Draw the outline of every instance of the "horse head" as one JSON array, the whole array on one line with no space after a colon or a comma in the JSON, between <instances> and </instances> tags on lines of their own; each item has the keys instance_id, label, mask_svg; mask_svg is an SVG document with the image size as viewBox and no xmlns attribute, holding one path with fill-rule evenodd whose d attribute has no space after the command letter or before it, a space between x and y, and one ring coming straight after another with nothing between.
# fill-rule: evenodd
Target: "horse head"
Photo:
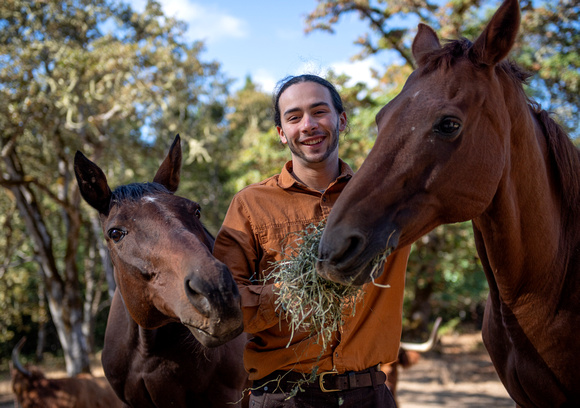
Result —
<instances>
[{"instance_id":1,"label":"horse head","mask_svg":"<svg viewBox=\"0 0 580 408\"><path fill-rule=\"evenodd\" d=\"M509 137L513 124L508 113L509 98L525 98L522 90L520 95L508 95L500 76L506 75L503 61L513 45L519 28L520 14L518 0L506 0L474 43L464 39L448 43L443 48L436 34L428 25L420 24L411 49L418 67L410 76L399 95L380 110L376 117L378 132L377 140L366 160L345 189L331 211L319 248L318 272L324 277L337 282L359 284L369 282L371 270L368 263L381 251L409 245L438 225L469 220L481 214L489 205L508 166L506 153L510 147Z\"/></svg>"},{"instance_id":2,"label":"horse head","mask_svg":"<svg viewBox=\"0 0 580 408\"><path fill-rule=\"evenodd\" d=\"M75 156L74 169L82 197L99 212L102 228L115 270L115 279L126 309L137 324L145 329L154 329L171 322L179 322L187 327L200 343L208 347L215 347L237 337L243 329L239 292L231 274L227 267L212 256L213 238L203 226L200 220L201 210L199 204L174 194L179 185L182 154L178 135L151 183L131 184L119 187L112 191L102 170L78 151Z\"/></svg>"}]
</instances>

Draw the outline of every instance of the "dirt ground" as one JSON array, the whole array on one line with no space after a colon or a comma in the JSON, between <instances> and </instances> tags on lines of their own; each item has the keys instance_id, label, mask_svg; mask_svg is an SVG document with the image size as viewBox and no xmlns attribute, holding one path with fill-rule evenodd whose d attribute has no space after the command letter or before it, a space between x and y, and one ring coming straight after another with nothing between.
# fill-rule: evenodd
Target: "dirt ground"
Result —
<instances>
[{"instance_id":1,"label":"dirt ground","mask_svg":"<svg viewBox=\"0 0 580 408\"><path fill-rule=\"evenodd\" d=\"M481 408L485 407L504 408L515 408L515 404L501 383L490 360L481 340L481 332L459 335L454 334L442 336L434 351L424 354L418 364L401 372L398 388L398 408L456 407L467 408Z\"/></svg>"},{"instance_id":2,"label":"dirt ground","mask_svg":"<svg viewBox=\"0 0 580 408\"><path fill-rule=\"evenodd\" d=\"M486 407L501 408L514 408L515 404L509 397L498 377L481 342L481 334L477 332L468 334L457 335L453 334L441 336L438 344L434 351L424 354L418 364L402 371L398 388L398 398L399 408L424 408L439 407L482 408ZM0 382L0 408L14 407L14 402L9 380L2 378ZM65 375L62 370L51 370L46 374L50 377L57 377ZM98 359L94 362L93 375L102 376L102 370L98 365Z\"/></svg>"}]
</instances>

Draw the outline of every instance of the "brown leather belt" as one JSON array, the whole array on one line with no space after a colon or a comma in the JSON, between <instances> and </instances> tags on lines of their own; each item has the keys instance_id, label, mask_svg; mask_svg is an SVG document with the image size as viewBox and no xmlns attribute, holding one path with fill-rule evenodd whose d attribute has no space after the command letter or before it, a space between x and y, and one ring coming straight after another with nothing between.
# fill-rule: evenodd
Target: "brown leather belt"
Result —
<instances>
[{"instance_id":1,"label":"brown leather belt","mask_svg":"<svg viewBox=\"0 0 580 408\"><path fill-rule=\"evenodd\" d=\"M331 392L344 391L358 388L375 386L384 384L386 380L386 375L376 366L371 368L357 372L351 371L339 374L335 371L331 371L320 373L314 382L305 383L305 380L309 379L309 374L305 374L294 372L276 371L259 380L255 380L252 388L254 393L262 393L260 392L273 393L279 392L290 393L299 383L301 388L314 388L324 392Z\"/></svg>"}]
</instances>

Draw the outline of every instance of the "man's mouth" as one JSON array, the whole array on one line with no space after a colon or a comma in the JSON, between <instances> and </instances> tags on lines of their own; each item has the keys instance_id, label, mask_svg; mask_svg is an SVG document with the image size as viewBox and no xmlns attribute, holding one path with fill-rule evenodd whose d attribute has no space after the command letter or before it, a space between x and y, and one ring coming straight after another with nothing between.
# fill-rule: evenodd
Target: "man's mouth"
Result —
<instances>
[{"instance_id":1,"label":"man's mouth","mask_svg":"<svg viewBox=\"0 0 580 408\"><path fill-rule=\"evenodd\" d=\"M317 139L312 139L304 141L303 144L308 145L314 145L318 144L322 142L324 138L315 138Z\"/></svg>"}]
</instances>

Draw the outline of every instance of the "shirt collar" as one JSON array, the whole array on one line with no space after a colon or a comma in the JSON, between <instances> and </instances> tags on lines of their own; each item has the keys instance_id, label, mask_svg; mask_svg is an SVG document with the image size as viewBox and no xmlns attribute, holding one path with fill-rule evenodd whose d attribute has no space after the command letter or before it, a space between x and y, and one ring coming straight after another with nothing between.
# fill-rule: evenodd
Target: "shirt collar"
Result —
<instances>
[{"instance_id":1,"label":"shirt collar","mask_svg":"<svg viewBox=\"0 0 580 408\"><path fill-rule=\"evenodd\" d=\"M278 182L279 186L284 189L287 189L298 183L296 179L292 175L292 160L289 160L284 166L280 174ZM334 182L341 180L341 179L348 180L354 175L353 171L347 163L340 159L339 158L340 170L340 174Z\"/></svg>"}]
</instances>

